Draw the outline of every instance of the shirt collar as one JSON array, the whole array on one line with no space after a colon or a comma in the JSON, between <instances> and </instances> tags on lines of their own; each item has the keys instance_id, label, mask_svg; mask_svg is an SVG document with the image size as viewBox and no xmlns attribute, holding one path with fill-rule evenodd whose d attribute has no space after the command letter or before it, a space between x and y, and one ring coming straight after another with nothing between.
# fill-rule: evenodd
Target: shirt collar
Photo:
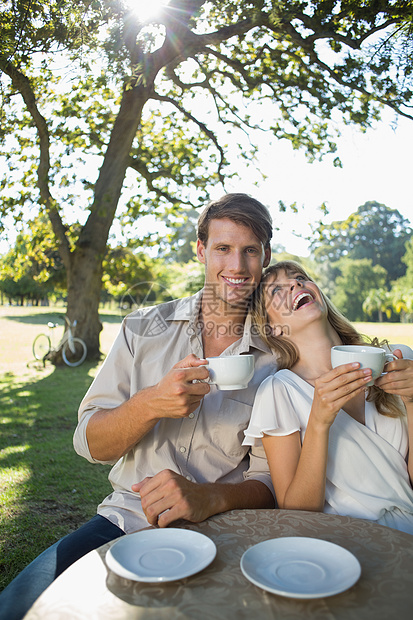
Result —
<instances>
[{"instance_id":1,"label":"shirt collar","mask_svg":"<svg viewBox=\"0 0 413 620\"><path fill-rule=\"evenodd\" d=\"M251 347L252 347L266 353L272 353L272 352L268 345L261 339L258 333L257 327L253 324L251 314L248 314L245 321L244 326L244 332L242 338L236 343L232 346L236 347L234 352L237 354L247 352L249 351Z\"/></svg>"},{"instance_id":2,"label":"shirt collar","mask_svg":"<svg viewBox=\"0 0 413 620\"><path fill-rule=\"evenodd\" d=\"M190 321L191 324L197 321L199 316L201 302L203 289L202 289L195 294L189 297L183 298L179 300L173 311L166 319L170 321L177 320Z\"/></svg>"},{"instance_id":3,"label":"shirt collar","mask_svg":"<svg viewBox=\"0 0 413 620\"><path fill-rule=\"evenodd\" d=\"M180 300L173 311L166 319L168 321L180 320L189 322L191 326L195 327L198 321L202 298L203 288L194 295ZM244 330L242 338L232 345L234 348L234 352L239 353L247 352L253 347L266 353L271 353L271 349L260 337L256 326L252 322L252 317L248 313L244 325Z\"/></svg>"}]
</instances>

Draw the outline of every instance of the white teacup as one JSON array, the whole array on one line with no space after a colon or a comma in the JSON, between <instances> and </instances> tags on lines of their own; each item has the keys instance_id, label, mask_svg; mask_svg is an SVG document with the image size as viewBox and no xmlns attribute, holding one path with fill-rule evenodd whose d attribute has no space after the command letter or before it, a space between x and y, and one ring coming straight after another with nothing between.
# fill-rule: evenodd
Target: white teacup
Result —
<instances>
[{"instance_id":1,"label":"white teacup","mask_svg":"<svg viewBox=\"0 0 413 620\"><path fill-rule=\"evenodd\" d=\"M247 387L254 374L254 355L235 355L233 356L223 356L206 358L208 362L207 368L209 372L210 378L209 382L216 385L221 390L230 390L243 389Z\"/></svg>"},{"instance_id":2,"label":"white teacup","mask_svg":"<svg viewBox=\"0 0 413 620\"><path fill-rule=\"evenodd\" d=\"M372 371L372 380L366 384L370 387L374 382L383 372L384 367L387 362L397 359L394 355L388 352L383 348L364 345L341 345L332 347L331 352L331 362L333 368L345 364L355 362L359 362L361 368L370 368Z\"/></svg>"}]
</instances>

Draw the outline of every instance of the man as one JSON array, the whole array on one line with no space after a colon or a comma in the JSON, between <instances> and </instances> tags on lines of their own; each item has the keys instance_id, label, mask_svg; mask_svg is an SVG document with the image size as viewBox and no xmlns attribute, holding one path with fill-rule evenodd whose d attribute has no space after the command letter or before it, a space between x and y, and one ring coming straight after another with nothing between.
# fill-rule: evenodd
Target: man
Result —
<instances>
[{"instance_id":1,"label":"man","mask_svg":"<svg viewBox=\"0 0 413 620\"><path fill-rule=\"evenodd\" d=\"M12 582L0 597L0 606L10 604L9 620L22 617L32 603L53 579L80 557L108 541L152 524L164 528L178 519L198 522L223 511L240 508L267 508L275 505L269 472L264 454L242 446L243 431L247 427L256 390L263 379L275 370L275 357L254 332L248 312L251 296L260 281L262 270L270 262L271 218L264 205L244 194L229 194L207 206L198 221L197 257L205 266L205 288L194 296L135 312L125 318L119 335L101 369L81 404L73 443L77 452L92 462L114 463L109 477L114 491L98 506L98 514L78 530L67 536L43 553ZM223 393L207 382L206 357L224 354L252 353L255 358L255 374L247 389Z\"/></svg>"}]
</instances>

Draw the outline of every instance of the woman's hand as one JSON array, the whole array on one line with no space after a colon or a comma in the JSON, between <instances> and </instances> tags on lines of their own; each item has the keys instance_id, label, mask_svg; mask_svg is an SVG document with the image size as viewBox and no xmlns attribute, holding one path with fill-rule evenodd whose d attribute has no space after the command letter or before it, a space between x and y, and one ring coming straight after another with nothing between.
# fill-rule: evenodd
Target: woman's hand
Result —
<instances>
[{"instance_id":1,"label":"woman's hand","mask_svg":"<svg viewBox=\"0 0 413 620\"><path fill-rule=\"evenodd\" d=\"M380 377L375 381L375 385L387 393L392 394L399 395L405 403L413 403L413 360L407 359L403 359L402 352L398 349L392 352L398 359L387 363L385 367L385 374Z\"/></svg>"},{"instance_id":2,"label":"woman's hand","mask_svg":"<svg viewBox=\"0 0 413 620\"><path fill-rule=\"evenodd\" d=\"M321 376L315 381L315 389L313 403L311 410L311 416L313 424L316 423L330 427L333 423L338 412L349 401L361 392L365 390L367 384L372 378L372 373L370 368L360 369L360 364L357 362L341 365L335 368Z\"/></svg>"}]
</instances>

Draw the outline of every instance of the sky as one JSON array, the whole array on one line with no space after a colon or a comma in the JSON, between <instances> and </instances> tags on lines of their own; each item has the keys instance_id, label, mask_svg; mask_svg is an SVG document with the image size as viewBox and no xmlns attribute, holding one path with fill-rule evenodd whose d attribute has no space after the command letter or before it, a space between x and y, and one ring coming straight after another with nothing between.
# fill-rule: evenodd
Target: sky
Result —
<instances>
[{"instance_id":1,"label":"sky","mask_svg":"<svg viewBox=\"0 0 413 620\"><path fill-rule=\"evenodd\" d=\"M303 238L311 233L311 222L314 226L320 219L327 224L337 220L344 220L366 202L376 201L398 211L413 224L413 121L398 116L396 129L394 125L394 114L384 111L382 120L365 133L354 127L343 127L341 137L337 141L339 156L342 162L342 168L333 167L332 158L320 162L308 163L303 152L293 150L289 143L281 141L272 146L263 144L259 154L260 169L269 177L255 186L253 172L242 173L242 180L227 186L228 191L245 191L269 206L275 225L280 230L274 232L274 242L283 245L288 252L301 256L308 256L308 242ZM279 213L278 200L286 204L297 203L298 213ZM325 218L319 208L324 201L330 213Z\"/></svg>"},{"instance_id":2,"label":"sky","mask_svg":"<svg viewBox=\"0 0 413 620\"><path fill-rule=\"evenodd\" d=\"M412 181L413 155L413 120L397 117L391 111L383 111L382 120L364 133L356 127L341 126L341 137L336 140L338 150L334 155L326 156L323 161L309 163L303 151L294 151L287 140L279 140L270 145L270 133L255 133L254 140L259 136L260 146L256 165L245 166L244 160L232 158L232 167L238 171L239 178L226 182L225 191L220 184L210 188L211 199L219 198L226 192L244 192L253 196L269 207L274 223L273 244L283 246L287 252L302 257L309 256L308 238L320 220L326 224L339 220L344 220L366 202L375 201L397 210L413 225L413 185ZM136 230L159 234L163 226L152 215L140 220ZM290 208L282 214L279 210L279 200L287 205L295 203L298 210L295 214ZM338 155L342 163L342 168L334 167L333 160ZM325 202L329 213L324 216L320 207ZM257 168L267 177L264 181ZM153 248L152 252L155 257L158 249Z\"/></svg>"}]
</instances>

